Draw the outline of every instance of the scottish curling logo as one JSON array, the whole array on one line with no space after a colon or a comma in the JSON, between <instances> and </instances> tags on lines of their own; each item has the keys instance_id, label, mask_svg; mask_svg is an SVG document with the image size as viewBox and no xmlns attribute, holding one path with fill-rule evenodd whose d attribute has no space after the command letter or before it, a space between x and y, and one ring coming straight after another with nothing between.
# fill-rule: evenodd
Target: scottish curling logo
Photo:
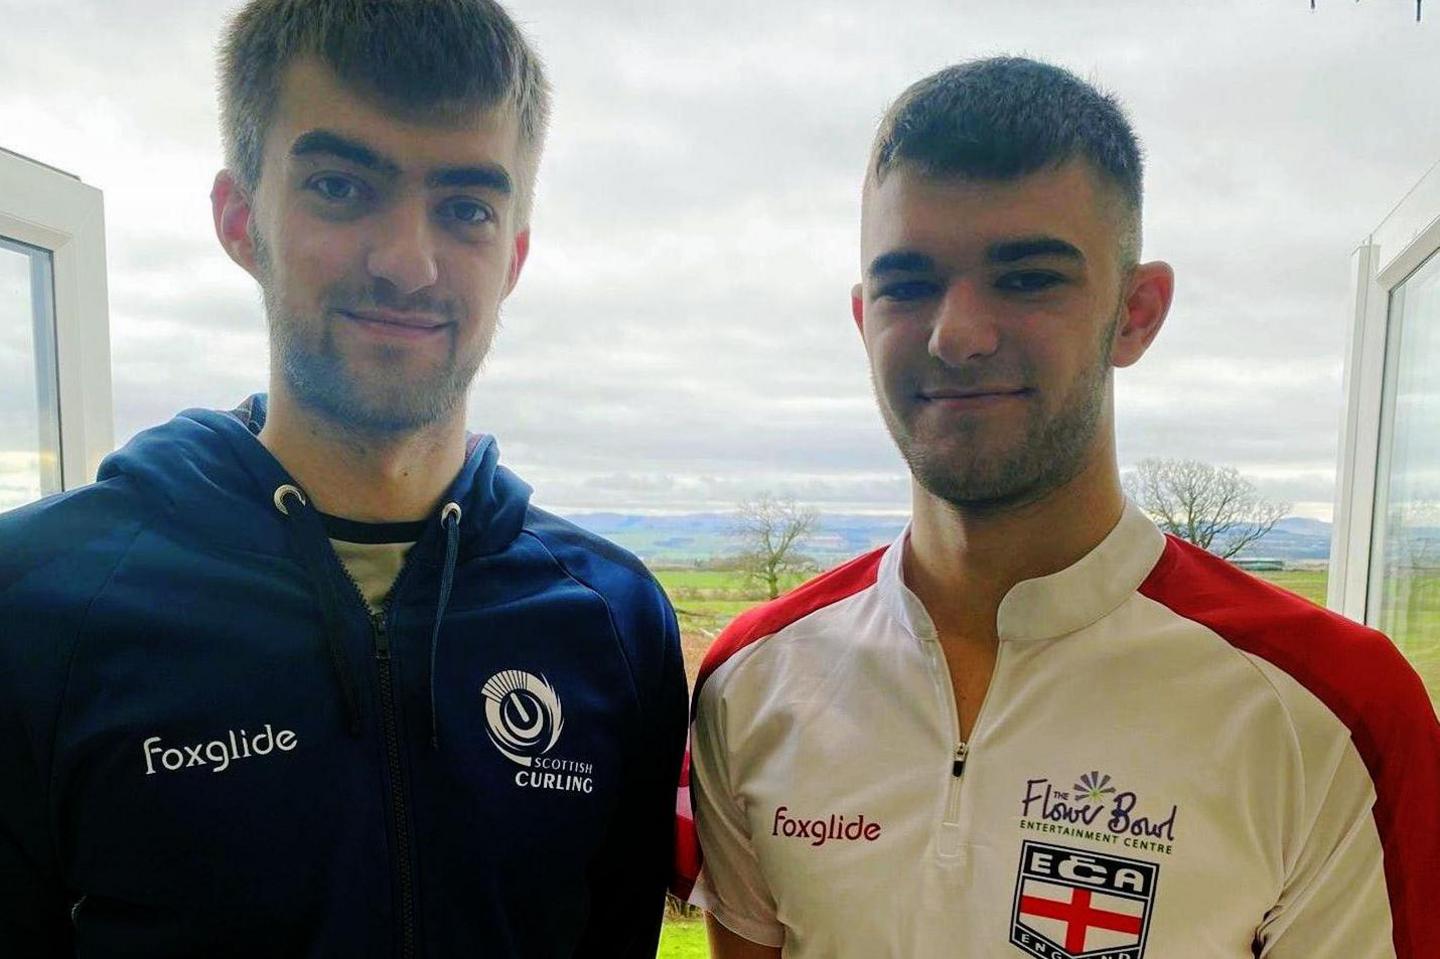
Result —
<instances>
[{"instance_id":1,"label":"scottish curling logo","mask_svg":"<svg viewBox=\"0 0 1440 959\"><path fill-rule=\"evenodd\" d=\"M522 766L533 766L535 755L546 753L555 745L563 728L563 713L557 692L544 678L519 670L505 670L491 677L482 688L490 738L500 752Z\"/></svg>"},{"instance_id":2,"label":"scottish curling logo","mask_svg":"<svg viewBox=\"0 0 1440 959\"><path fill-rule=\"evenodd\" d=\"M591 793L593 789L593 764L547 756L559 739L564 727L564 716L559 694L545 678L525 671L512 669L494 674L481 688L489 737L499 752L513 762L525 768L514 774L517 786L559 791Z\"/></svg>"}]
</instances>

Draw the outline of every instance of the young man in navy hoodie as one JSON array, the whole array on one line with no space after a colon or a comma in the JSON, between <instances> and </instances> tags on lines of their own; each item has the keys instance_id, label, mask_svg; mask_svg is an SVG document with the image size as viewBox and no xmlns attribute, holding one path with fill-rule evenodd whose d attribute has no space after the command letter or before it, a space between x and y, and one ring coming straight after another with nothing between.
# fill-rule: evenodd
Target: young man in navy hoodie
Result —
<instances>
[{"instance_id":1,"label":"young man in navy hoodie","mask_svg":"<svg viewBox=\"0 0 1440 959\"><path fill-rule=\"evenodd\" d=\"M224 250L260 283L271 334L270 390L229 413L190 409L106 459L95 484L0 517L0 953L7 955L654 956L672 844L674 789L685 737L685 690L675 619L661 589L633 557L528 504L529 487L500 465L493 439L465 434L465 396L528 254L530 205L549 98L539 62L505 12L490 0L254 0L237 13L222 43L221 91L228 164L212 190L215 227Z\"/></svg>"}]
</instances>

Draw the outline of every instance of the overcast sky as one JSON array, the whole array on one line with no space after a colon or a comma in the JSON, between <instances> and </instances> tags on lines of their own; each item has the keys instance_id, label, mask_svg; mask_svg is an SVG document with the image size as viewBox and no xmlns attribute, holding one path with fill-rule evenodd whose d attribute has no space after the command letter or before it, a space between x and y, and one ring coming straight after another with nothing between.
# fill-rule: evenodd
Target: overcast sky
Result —
<instances>
[{"instance_id":1,"label":"overcast sky","mask_svg":"<svg viewBox=\"0 0 1440 959\"><path fill-rule=\"evenodd\" d=\"M1192 456L1238 467L1302 515L1330 517L1352 252L1440 154L1440 4L1417 25L1412 0L1277 0L926 0L922 2L517 0L508 6L543 53L555 90L554 124L541 172L531 257L470 403L470 427L498 435L504 460L535 485L537 501L552 508L719 509L760 490L791 494L827 509L903 509L909 500L905 472L874 410L862 348L849 317L848 290L858 275L859 186L872 129L888 102L910 82L953 61L1003 52L1056 61L1122 98L1148 155L1145 256L1171 261L1178 275L1177 301L1159 341L1138 367L1116 374L1121 465L1149 456ZM0 145L73 173L105 192L116 443L188 406L229 406L266 383L265 331L257 289L214 242L207 197L219 160L213 43L232 4L197 0L0 0Z\"/></svg>"}]
</instances>

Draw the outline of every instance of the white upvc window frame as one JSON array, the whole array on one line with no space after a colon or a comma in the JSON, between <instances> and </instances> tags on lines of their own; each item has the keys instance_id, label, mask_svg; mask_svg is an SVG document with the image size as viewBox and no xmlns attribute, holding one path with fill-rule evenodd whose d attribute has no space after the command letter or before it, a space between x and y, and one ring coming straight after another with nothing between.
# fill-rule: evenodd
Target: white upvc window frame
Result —
<instances>
[{"instance_id":1,"label":"white upvc window frame","mask_svg":"<svg viewBox=\"0 0 1440 959\"><path fill-rule=\"evenodd\" d=\"M63 488L68 489L93 481L103 458L113 449L113 417L103 198L101 191L68 174L0 147L0 236L50 252L52 265L60 436L60 463Z\"/></svg>"},{"instance_id":2,"label":"white upvc window frame","mask_svg":"<svg viewBox=\"0 0 1440 959\"><path fill-rule=\"evenodd\" d=\"M1440 252L1440 166L1437 162L1355 252L1352 261L1353 320L1344 367L1345 410L1342 418L1327 601L1328 607L1355 620L1372 624L1378 612L1368 601L1371 583L1375 522L1385 504L1377 502L1389 488L1389 425L1394 412L1384 405L1394 386L1395 357L1386 355L1393 338L1390 326L1392 293L1431 256Z\"/></svg>"}]
</instances>

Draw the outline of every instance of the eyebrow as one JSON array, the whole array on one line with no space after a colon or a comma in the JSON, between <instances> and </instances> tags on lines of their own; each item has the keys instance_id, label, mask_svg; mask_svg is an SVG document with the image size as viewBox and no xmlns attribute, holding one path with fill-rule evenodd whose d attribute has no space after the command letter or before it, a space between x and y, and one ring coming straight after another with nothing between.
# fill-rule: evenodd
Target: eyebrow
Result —
<instances>
[{"instance_id":1,"label":"eyebrow","mask_svg":"<svg viewBox=\"0 0 1440 959\"><path fill-rule=\"evenodd\" d=\"M1009 263L1035 256L1059 256L1074 260L1082 265L1086 260L1081 250L1072 244L1056 237L1041 235L996 243L989 246L986 251L987 259L993 263Z\"/></svg>"},{"instance_id":2,"label":"eyebrow","mask_svg":"<svg viewBox=\"0 0 1440 959\"><path fill-rule=\"evenodd\" d=\"M993 243L986 250L986 259L992 263L1010 263L1036 256L1058 256L1071 259L1083 265L1086 260L1082 251L1071 243L1053 236L1038 235ZM902 249L887 252L874 258L867 268L867 274L874 279L892 273L921 273L935 270L935 260L928 255L915 250Z\"/></svg>"},{"instance_id":3,"label":"eyebrow","mask_svg":"<svg viewBox=\"0 0 1440 959\"><path fill-rule=\"evenodd\" d=\"M898 250L884 253L874 258L868 266L867 273L870 277L875 278L889 273L910 272L924 272L934 269L934 262L931 257L913 250Z\"/></svg>"},{"instance_id":4,"label":"eyebrow","mask_svg":"<svg viewBox=\"0 0 1440 959\"><path fill-rule=\"evenodd\" d=\"M329 155L388 177L399 176L400 168L397 163L359 142L326 130L311 130L298 137L291 146L290 155L296 158Z\"/></svg>"},{"instance_id":5,"label":"eyebrow","mask_svg":"<svg viewBox=\"0 0 1440 959\"><path fill-rule=\"evenodd\" d=\"M310 130L298 137L291 146L290 155L295 158L319 156L332 156L369 170L389 179L397 178L402 171L398 163L360 142L327 130ZM500 164L479 164L436 169L427 174L425 182L428 187L452 188L477 187L491 190L507 196L514 192L513 179Z\"/></svg>"},{"instance_id":6,"label":"eyebrow","mask_svg":"<svg viewBox=\"0 0 1440 959\"><path fill-rule=\"evenodd\" d=\"M508 196L514 191L512 179L504 168L496 163L470 166L443 168L432 172L426 176L426 186L453 188L476 187L490 190Z\"/></svg>"}]
</instances>

